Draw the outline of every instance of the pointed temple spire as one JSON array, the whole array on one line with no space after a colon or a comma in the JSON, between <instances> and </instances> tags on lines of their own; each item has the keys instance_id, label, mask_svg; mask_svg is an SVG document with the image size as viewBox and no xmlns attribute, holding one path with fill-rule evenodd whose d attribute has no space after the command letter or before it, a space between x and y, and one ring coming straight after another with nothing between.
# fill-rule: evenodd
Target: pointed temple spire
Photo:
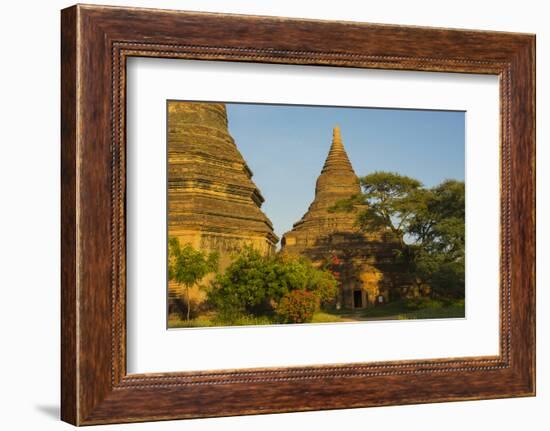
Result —
<instances>
[{"instance_id":1,"label":"pointed temple spire","mask_svg":"<svg viewBox=\"0 0 550 431\"><path fill-rule=\"evenodd\" d=\"M355 216L351 214L330 212L330 208L336 204L339 200L346 199L360 192L360 185L343 145L340 128L336 126L333 130L332 143L320 175L316 181L315 197L308 210L301 220L294 224L293 230L285 235L290 237L296 231L314 231L318 233L328 233L327 224L351 229L355 221Z\"/></svg>"},{"instance_id":2,"label":"pointed temple spire","mask_svg":"<svg viewBox=\"0 0 550 431\"><path fill-rule=\"evenodd\" d=\"M325 172L329 170L342 171L349 171L353 172L353 169L346 152L343 143L341 135L340 127L338 125L333 128L333 134L332 143L322 171Z\"/></svg>"},{"instance_id":3,"label":"pointed temple spire","mask_svg":"<svg viewBox=\"0 0 550 431\"><path fill-rule=\"evenodd\" d=\"M332 141L326 160L316 183L315 196L306 213L283 237L281 252L291 255L305 256L318 266L330 265L336 261L340 262L336 267L330 267L339 274L339 291L336 307L342 305L349 308L361 308L373 303L382 294L387 301L390 297L390 290L399 298L402 286L410 286L410 281L403 278L404 271L395 261L395 251L401 244L384 230L364 231L357 225L357 212L335 212L331 210L336 203L361 192L360 184L345 150L340 128L337 126L333 128Z\"/></svg>"},{"instance_id":4,"label":"pointed temple spire","mask_svg":"<svg viewBox=\"0 0 550 431\"><path fill-rule=\"evenodd\" d=\"M323 206L327 208L335 204L338 200L345 199L360 192L359 182L344 147L339 126L334 126L333 133L332 143L321 173L317 180L316 187L316 196L313 205L317 202L321 201L325 202Z\"/></svg>"}]
</instances>

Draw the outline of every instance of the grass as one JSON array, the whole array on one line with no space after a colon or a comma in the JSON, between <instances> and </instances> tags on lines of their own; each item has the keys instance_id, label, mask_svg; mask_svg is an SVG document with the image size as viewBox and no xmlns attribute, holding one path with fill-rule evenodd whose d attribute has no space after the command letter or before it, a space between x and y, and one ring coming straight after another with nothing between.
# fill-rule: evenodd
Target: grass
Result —
<instances>
[{"instance_id":1,"label":"grass","mask_svg":"<svg viewBox=\"0 0 550 431\"><path fill-rule=\"evenodd\" d=\"M398 320L421 319L446 318L461 318L465 317L465 312L464 303L456 305L445 306L438 308L429 308L418 310L412 312L400 314L397 316Z\"/></svg>"},{"instance_id":2,"label":"grass","mask_svg":"<svg viewBox=\"0 0 550 431\"><path fill-rule=\"evenodd\" d=\"M182 319L174 315L170 315L168 321L168 328L179 328L202 327L210 327L215 326L213 323L212 317L209 315L200 316L192 319L188 321Z\"/></svg>"},{"instance_id":3,"label":"grass","mask_svg":"<svg viewBox=\"0 0 550 431\"><path fill-rule=\"evenodd\" d=\"M342 316L355 320L399 320L422 319L445 318L460 318L465 316L464 300L444 301L428 299L424 299L417 300L402 300L389 303L383 306L374 307L357 310L345 310L337 312Z\"/></svg>"},{"instance_id":4,"label":"grass","mask_svg":"<svg viewBox=\"0 0 550 431\"><path fill-rule=\"evenodd\" d=\"M335 310L321 310L315 313L311 323L326 323L381 320L404 320L446 318L461 318L465 316L464 300L444 301L425 299L417 300L403 300L392 302L382 306L351 310L347 309ZM183 320L175 316L169 316L168 328L210 327L233 326L267 325L279 323L271 316L253 316L249 315L239 316L231 321L224 321L214 312L209 312L188 321Z\"/></svg>"},{"instance_id":5,"label":"grass","mask_svg":"<svg viewBox=\"0 0 550 431\"><path fill-rule=\"evenodd\" d=\"M209 313L199 316L188 321L181 319L173 315L169 316L168 325L169 328L180 328L203 327L237 326L268 325L275 323L269 316L247 316L249 315L240 316L231 322L223 321L217 316L215 312L209 312Z\"/></svg>"},{"instance_id":6,"label":"grass","mask_svg":"<svg viewBox=\"0 0 550 431\"><path fill-rule=\"evenodd\" d=\"M348 319L344 317L323 311L319 311L314 314L313 319L311 323L327 323L342 322L346 322L353 321L352 319Z\"/></svg>"}]
</instances>

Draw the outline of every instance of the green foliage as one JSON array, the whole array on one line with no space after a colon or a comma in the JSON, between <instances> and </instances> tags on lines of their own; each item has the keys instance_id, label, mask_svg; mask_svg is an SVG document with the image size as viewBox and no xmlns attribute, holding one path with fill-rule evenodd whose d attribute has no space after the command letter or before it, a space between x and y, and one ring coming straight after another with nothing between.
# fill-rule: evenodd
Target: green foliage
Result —
<instances>
[{"instance_id":1,"label":"green foliage","mask_svg":"<svg viewBox=\"0 0 550 431\"><path fill-rule=\"evenodd\" d=\"M241 315L231 320L228 324L228 320L223 320L219 315L214 321L214 326L226 326L229 324L235 326L247 326L252 325L256 326L273 324L274 323L270 316Z\"/></svg>"},{"instance_id":2,"label":"green foliage","mask_svg":"<svg viewBox=\"0 0 550 431\"><path fill-rule=\"evenodd\" d=\"M341 322L345 322L354 321L351 319L347 319L335 314L322 310L317 310L314 314L312 319L310 323L328 323Z\"/></svg>"},{"instance_id":3,"label":"green foliage","mask_svg":"<svg viewBox=\"0 0 550 431\"><path fill-rule=\"evenodd\" d=\"M338 281L330 271L314 267L306 257L286 255L277 255L276 259L281 269L281 274L288 291L301 290L312 292L317 298L320 303L329 302L333 300L337 294L338 290Z\"/></svg>"},{"instance_id":4,"label":"green foliage","mask_svg":"<svg viewBox=\"0 0 550 431\"><path fill-rule=\"evenodd\" d=\"M218 311L228 320L234 320L240 315L254 310L272 297L278 299L286 293L279 277L279 271L273 259L262 256L260 252L250 247L245 247L223 274L218 274L212 283L208 295L209 301L213 303Z\"/></svg>"},{"instance_id":5,"label":"green foliage","mask_svg":"<svg viewBox=\"0 0 550 431\"><path fill-rule=\"evenodd\" d=\"M264 256L258 251L250 247L245 247L236 257L223 274L218 274L211 284L208 294L208 299L215 307L222 319L226 321L235 321L244 315L264 315L272 313L275 306L289 293L296 290L300 290L312 293L316 299L317 303L332 300L337 292L337 281L330 272L317 269L306 259L282 255L270 256Z\"/></svg>"},{"instance_id":6,"label":"green foliage","mask_svg":"<svg viewBox=\"0 0 550 431\"><path fill-rule=\"evenodd\" d=\"M295 290L286 294L279 303L276 308L276 313L283 323L306 323L311 321L318 306L318 299L315 294L309 291L301 290Z\"/></svg>"},{"instance_id":7,"label":"green foliage","mask_svg":"<svg viewBox=\"0 0 550 431\"><path fill-rule=\"evenodd\" d=\"M465 194L464 183L452 180L448 180L430 190L426 195L422 207L417 209L408 230L409 235L414 236L417 243L423 243L428 250L434 252L446 252L462 256L464 252L465 218Z\"/></svg>"},{"instance_id":8,"label":"green foliage","mask_svg":"<svg viewBox=\"0 0 550 431\"><path fill-rule=\"evenodd\" d=\"M381 307L372 307L353 311L319 310L314 313L310 323L324 323L396 319L400 320L411 319L450 318L463 318L465 315L464 300L437 300L426 298L421 298L417 300L395 301ZM179 319L174 314L169 318L168 327L173 328L196 327L215 327L231 325L235 326L248 325L267 325L281 322L282 320L278 315L266 316L241 315L231 321L224 320L219 314L211 312L188 321Z\"/></svg>"},{"instance_id":9,"label":"green foliage","mask_svg":"<svg viewBox=\"0 0 550 431\"><path fill-rule=\"evenodd\" d=\"M195 284L199 282L208 274L217 271L219 257L217 253L208 253L194 249L190 244L186 244L182 247L178 239L172 236L169 240L168 276L170 280L185 286L186 290L187 321L190 317L191 302L189 296L189 289Z\"/></svg>"},{"instance_id":10,"label":"green foliage","mask_svg":"<svg viewBox=\"0 0 550 431\"><path fill-rule=\"evenodd\" d=\"M464 299L436 299L424 297L419 298L403 299L392 302L380 307L373 307L360 310L361 316L368 320L378 318L417 319L425 318L448 317L464 317L465 313Z\"/></svg>"},{"instance_id":11,"label":"green foliage","mask_svg":"<svg viewBox=\"0 0 550 431\"><path fill-rule=\"evenodd\" d=\"M415 215L422 207L426 199L426 191L418 180L395 173L378 171L361 178L360 181L363 193L356 195L349 199L339 201L329 211L345 211L349 212L359 210L357 219L360 226L366 231L385 229L393 233L399 241L404 242L404 236L409 229Z\"/></svg>"},{"instance_id":12,"label":"green foliage","mask_svg":"<svg viewBox=\"0 0 550 431\"><path fill-rule=\"evenodd\" d=\"M179 319L174 316L169 319L168 326L171 328L207 327L234 326L261 325L267 325L275 323L269 316L259 316L259 317L248 315L243 315L231 320L224 320L219 314L211 313L206 313L188 321Z\"/></svg>"},{"instance_id":13,"label":"green foliage","mask_svg":"<svg viewBox=\"0 0 550 431\"><path fill-rule=\"evenodd\" d=\"M337 203L330 211L357 211L357 222L366 231L384 229L392 233L401 244L396 256L406 264L413 280L430 285L435 296L461 298L464 294L465 207L464 182L448 180L431 189L424 188L420 182L412 178L389 172L376 172L361 178L362 193L351 198Z\"/></svg>"},{"instance_id":14,"label":"green foliage","mask_svg":"<svg viewBox=\"0 0 550 431\"><path fill-rule=\"evenodd\" d=\"M435 260L439 258L439 265L435 265L435 270L423 274L430 284L435 296L455 298L464 298L465 274L464 261L448 261L444 257L438 256L434 256L431 260ZM420 262L430 260L430 255L423 258ZM421 271L423 267L419 265Z\"/></svg>"},{"instance_id":15,"label":"green foliage","mask_svg":"<svg viewBox=\"0 0 550 431\"><path fill-rule=\"evenodd\" d=\"M438 296L459 298L464 296L465 266L465 191L463 182L448 180L431 190L426 200L424 209L416 214L410 227L410 233L416 237L415 257L414 262L416 273L431 285L434 294Z\"/></svg>"},{"instance_id":16,"label":"green foliage","mask_svg":"<svg viewBox=\"0 0 550 431\"><path fill-rule=\"evenodd\" d=\"M465 318L465 310L464 299L461 300L437 302L433 301L423 308L419 308L415 310L402 313L396 316L398 320L420 319L445 318Z\"/></svg>"},{"instance_id":17,"label":"green foliage","mask_svg":"<svg viewBox=\"0 0 550 431\"><path fill-rule=\"evenodd\" d=\"M407 299L404 302L404 309L407 311L415 311L425 309L435 309L443 307L444 303L440 301L429 298L423 297Z\"/></svg>"},{"instance_id":18,"label":"green foliage","mask_svg":"<svg viewBox=\"0 0 550 431\"><path fill-rule=\"evenodd\" d=\"M194 249L190 244L186 244L182 247L178 239L173 237L169 239L169 279L185 285L191 286L199 281L206 275L217 270L219 257L217 253L208 253Z\"/></svg>"}]
</instances>

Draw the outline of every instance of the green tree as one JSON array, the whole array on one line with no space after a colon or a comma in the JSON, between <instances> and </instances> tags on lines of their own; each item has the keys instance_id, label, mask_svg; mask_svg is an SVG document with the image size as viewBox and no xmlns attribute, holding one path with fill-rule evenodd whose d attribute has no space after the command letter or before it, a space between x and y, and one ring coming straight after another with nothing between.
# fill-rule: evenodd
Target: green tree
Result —
<instances>
[{"instance_id":1,"label":"green tree","mask_svg":"<svg viewBox=\"0 0 550 431\"><path fill-rule=\"evenodd\" d=\"M465 271L465 189L463 181L448 180L431 189L422 211L417 212L411 224L409 230L416 239L415 262L417 273L430 284L434 293L443 296L462 297L464 293Z\"/></svg>"},{"instance_id":2,"label":"green tree","mask_svg":"<svg viewBox=\"0 0 550 431\"><path fill-rule=\"evenodd\" d=\"M276 297L282 295L278 279L277 269L272 258L264 257L259 251L249 246L243 248L223 274L218 274L212 282L208 294L208 299L227 320L237 317L245 312L250 312L265 303L266 299L272 296Z\"/></svg>"},{"instance_id":3,"label":"green tree","mask_svg":"<svg viewBox=\"0 0 550 431\"><path fill-rule=\"evenodd\" d=\"M416 179L389 172L376 172L361 178L362 193L337 203L330 211L356 211L358 224L366 231L384 229L392 233L402 246L397 252L397 257L405 262L414 280L423 283L428 283L436 294L458 296L463 295L464 287L465 202L464 195L464 182L448 180L433 188L427 189Z\"/></svg>"},{"instance_id":4,"label":"green tree","mask_svg":"<svg viewBox=\"0 0 550 431\"><path fill-rule=\"evenodd\" d=\"M337 282L330 272L316 269L307 259L282 255L264 256L258 251L250 247L245 247L236 257L223 274L218 274L211 284L211 288L208 292L208 299L227 320L232 320L245 313L256 315L272 311L273 306L277 304L289 293L295 290L311 292L319 303L323 301L328 301L336 295Z\"/></svg>"},{"instance_id":5,"label":"green tree","mask_svg":"<svg viewBox=\"0 0 550 431\"><path fill-rule=\"evenodd\" d=\"M367 231L386 229L392 233L404 246L405 236L410 230L410 226L416 214L423 209L426 198L426 191L422 187L422 183L417 180L407 176L403 176L396 173L379 171L366 176L360 179L362 193L345 200L337 202L331 211L358 211L358 221L361 227Z\"/></svg>"},{"instance_id":6,"label":"green tree","mask_svg":"<svg viewBox=\"0 0 550 431\"><path fill-rule=\"evenodd\" d=\"M208 274L217 271L219 256L217 252L208 253L194 249L190 244L181 245L178 238L173 237L169 239L169 256L168 269L169 279L183 285L186 290L187 320L190 321L190 311L191 307L190 298L190 288L197 283Z\"/></svg>"},{"instance_id":7,"label":"green tree","mask_svg":"<svg viewBox=\"0 0 550 431\"><path fill-rule=\"evenodd\" d=\"M310 292L316 297L319 303L328 302L334 299L337 293L338 281L330 271L325 269L315 267L306 257L291 255L281 254L277 256L277 261L279 262L282 281L285 285L287 291L300 290Z\"/></svg>"}]
</instances>

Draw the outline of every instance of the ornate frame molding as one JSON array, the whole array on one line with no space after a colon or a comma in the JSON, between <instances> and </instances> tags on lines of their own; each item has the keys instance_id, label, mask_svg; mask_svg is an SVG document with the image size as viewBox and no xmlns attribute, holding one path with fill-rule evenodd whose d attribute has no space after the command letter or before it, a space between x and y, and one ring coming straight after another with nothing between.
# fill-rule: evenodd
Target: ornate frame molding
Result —
<instances>
[{"instance_id":1,"label":"ornate frame molding","mask_svg":"<svg viewBox=\"0 0 550 431\"><path fill-rule=\"evenodd\" d=\"M89 424L382 405L533 395L535 370L534 301L534 36L528 35L329 22L78 5L62 11L62 419L74 424ZM311 65L494 74L500 76L501 132L501 210L500 355L493 357L477 357L300 367L126 375L125 276L125 138L126 58L136 56ZM251 391L263 394L264 401L252 400L245 395ZM199 28L214 25L220 31L207 34ZM337 41L325 36L336 32L342 36ZM256 28L270 29L257 36ZM305 390L310 394L307 400L300 396ZM319 41L308 40L314 34Z\"/></svg>"}]
</instances>

